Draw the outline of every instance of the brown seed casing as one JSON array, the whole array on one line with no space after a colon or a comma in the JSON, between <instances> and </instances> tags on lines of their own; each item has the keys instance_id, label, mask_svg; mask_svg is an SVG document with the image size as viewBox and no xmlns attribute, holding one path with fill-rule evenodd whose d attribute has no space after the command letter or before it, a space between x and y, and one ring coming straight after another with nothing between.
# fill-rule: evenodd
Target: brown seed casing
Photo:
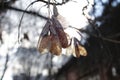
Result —
<instances>
[{"instance_id":1,"label":"brown seed casing","mask_svg":"<svg viewBox=\"0 0 120 80\"><path fill-rule=\"evenodd\" d=\"M58 37L54 35L51 35L51 45L50 52L55 55L60 55L62 51L62 48L59 41Z\"/></svg>"},{"instance_id":2,"label":"brown seed casing","mask_svg":"<svg viewBox=\"0 0 120 80\"><path fill-rule=\"evenodd\" d=\"M79 41L75 38L74 39L75 52L76 56L78 58L81 56L79 55L86 56L87 54L87 52L85 48L84 47L80 45Z\"/></svg>"},{"instance_id":3,"label":"brown seed casing","mask_svg":"<svg viewBox=\"0 0 120 80\"><path fill-rule=\"evenodd\" d=\"M53 26L54 26L56 31L58 35L59 40L61 44L62 48L67 48L68 46L68 42L66 34L63 29L62 25L60 23L56 18L57 17L52 16L53 22Z\"/></svg>"},{"instance_id":4,"label":"brown seed casing","mask_svg":"<svg viewBox=\"0 0 120 80\"><path fill-rule=\"evenodd\" d=\"M47 36L41 37L41 38L38 43L38 49L41 54L44 54L49 52L51 45L51 36L49 35Z\"/></svg>"},{"instance_id":5,"label":"brown seed casing","mask_svg":"<svg viewBox=\"0 0 120 80\"><path fill-rule=\"evenodd\" d=\"M79 45L78 46L78 47L80 55L85 56L87 55L87 51L86 50L83 46Z\"/></svg>"},{"instance_id":6,"label":"brown seed casing","mask_svg":"<svg viewBox=\"0 0 120 80\"><path fill-rule=\"evenodd\" d=\"M50 19L49 21L48 19L44 27L43 28L41 33L39 39L37 47L39 52L43 54L46 53L48 53L51 45L51 41L50 43L51 39L51 37L52 36L48 35L50 23Z\"/></svg>"}]
</instances>

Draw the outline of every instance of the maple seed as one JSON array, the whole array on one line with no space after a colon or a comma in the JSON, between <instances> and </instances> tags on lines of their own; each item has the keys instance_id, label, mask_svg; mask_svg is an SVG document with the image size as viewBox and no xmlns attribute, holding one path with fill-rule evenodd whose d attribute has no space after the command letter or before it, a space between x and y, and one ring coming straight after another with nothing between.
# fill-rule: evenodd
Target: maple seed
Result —
<instances>
[{"instance_id":1,"label":"maple seed","mask_svg":"<svg viewBox=\"0 0 120 80\"><path fill-rule=\"evenodd\" d=\"M48 35L50 23L50 19L49 21L48 19L44 27L43 28L39 38L38 44L37 49L38 47L38 50L41 54L48 53L51 45L50 39L51 41L51 37L52 36Z\"/></svg>"},{"instance_id":2,"label":"maple seed","mask_svg":"<svg viewBox=\"0 0 120 80\"><path fill-rule=\"evenodd\" d=\"M55 55L60 55L61 51L62 53L62 48L59 41L58 37L54 35L50 35L52 36L51 39L51 43L50 52Z\"/></svg>"},{"instance_id":3,"label":"maple seed","mask_svg":"<svg viewBox=\"0 0 120 80\"><path fill-rule=\"evenodd\" d=\"M83 46L81 46L78 39L74 38L74 42L75 50L76 57L79 58L81 56L79 55L86 56L87 55L87 51L86 50Z\"/></svg>"},{"instance_id":4,"label":"maple seed","mask_svg":"<svg viewBox=\"0 0 120 80\"><path fill-rule=\"evenodd\" d=\"M68 42L66 34L63 29L62 25L60 23L56 18L57 17L52 16L53 23L53 27L54 26L56 31L58 35L59 40L61 44L62 48L67 48L68 46Z\"/></svg>"},{"instance_id":5,"label":"maple seed","mask_svg":"<svg viewBox=\"0 0 120 80\"><path fill-rule=\"evenodd\" d=\"M48 53L51 45L51 36L49 35L47 36L41 37L40 41L39 39L38 48L39 52L42 54Z\"/></svg>"}]
</instances>

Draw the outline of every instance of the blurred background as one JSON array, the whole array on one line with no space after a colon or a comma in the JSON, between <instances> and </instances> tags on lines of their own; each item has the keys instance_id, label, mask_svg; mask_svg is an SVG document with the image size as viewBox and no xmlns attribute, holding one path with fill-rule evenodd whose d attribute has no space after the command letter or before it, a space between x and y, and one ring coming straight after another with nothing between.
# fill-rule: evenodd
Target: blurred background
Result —
<instances>
[{"instance_id":1,"label":"blurred background","mask_svg":"<svg viewBox=\"0 0 120 80\"><path fill-rule=\"evenodd\" d=\"M87 56L83 57L84 56L80 56L80 58L75 58L74 56L70 55L66 55L66 52L63 50L62 54L60 56L56 56L49 53L43 55L38 52L36 48L41 31L45 24L48 16L47 0L38 0L33 5L34 0L0 0L0 80L120 80L120 24L120 0L56 0L56 5L58 9L59 14L62 16L58 19L60 19L66 29L68 29L67 32L70 36L78 38L79 36L80 38L80 43L84 46L87 51ZM75 28L76 28L80 30L80 32L83 37L81 37L76 32ZM51 6L50 7L52 10L52 2L50 1ZM74 27L74 28L69 28L69 26ZM22 19L23 12L24 14L23 18ZM21 42L18 42L18 38L19 40ZM18 35L20 35L19 39Z\"/></svg>"}]
</instances>

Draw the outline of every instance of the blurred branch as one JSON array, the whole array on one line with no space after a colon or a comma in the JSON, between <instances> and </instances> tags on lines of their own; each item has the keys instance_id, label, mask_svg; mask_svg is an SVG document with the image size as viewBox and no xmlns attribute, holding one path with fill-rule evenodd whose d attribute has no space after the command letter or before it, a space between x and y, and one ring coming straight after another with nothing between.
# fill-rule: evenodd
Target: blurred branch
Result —
<instances>
[{"instance_id":1,"label":"blurred branch","mask_svg":"<svg viewBox=\"0 0 120 80\"><path fill-rule=\"evenodd\" d=\"M3 73L0 80L2 80L4 76L7 69L7 64L9 60L9 55L7 53L6 58L6 59L5 63Z\"/></svg>"},{"instance_id":2,"label":"blurred branch","mask_svg":"<svg viewBox=\"0 0 120 80\"><path fill-rule=\"evenodd\" d=\"M6 4L7 5L2 6L2 9L4 6L4 9L8 9L13 10L20 12L22 12L32 15L43 18L43 19L47 19L48 18L36 12L32 11L26 11L22 9L10 6ZM1 4L0 7L1 9Z\"/></svg>"},{"instance_id":3,"label":"blurred branch","mask_svg":"<svg viewBox=\"0 0 120 80\"><path fill-rule=\"evenodd\" d=\"M109 38L104 38L106 37L96 35L88 31L83 29L79 29L71 26L68 27L70 27L80 31L81 32L85 33L96 38L102 39L103 40L114 43L119 43L120 45L120 41L111 39Z\"/></svg>"},{"instance_id":4,"label":"blurred branch","mask_svg":"<svg viewBox=\"0 0 120 80\"><path fill-rule=\"evenodd\" d=\"M108 36L107 37L111 38L115 38L120 36L120 33L116 33L116 34Z\"/></svg>"},{"instance_id":5,"label":"blurred branch","mask_svg":"<svg viewBox=\"0 0 120 80\"><path fill-rule=\"evenodd\" d=\"M106 38L102 36L98 36L89 32L85 30L80 29L81 32L84 32L91 36L104 40L110 42L115 43L119 43L120 45L120 41L111 39L110 38Z\"/></svg>"},{"instance_id":6,"label":"blurred branch","mask_svg":"<svg viewBox=\"0 0 120 80\"><path fill-rule=\"evenodd\" d=\"M63 3L56 3L50 2L49 4L54 5L54 4L57 5L61 5L65 4L71 0L65 0L63 1L61 2ZM42 0L38 0L38 1L48 4L48 3L48 1ZM55 1L56 1L57 0L55 0Z\"/></svg>"},{"instance_id":7,"label":"blurred branch","mask_svg":"<svg viewBox=\"0 0 120 80\"><path fill-rule=\"evenodd\" d=\"M95 19L94 21L89 18L88 17L84 12L85 8L86 10L89 4L89 1L88 3L85 7L84 6L82 10L83 12L84 17L85 16L89 23L93 28L93 29L97 31L97 35L95 35L85 30L81 30L83 29L79 30L79 31L87 33L87 34L100 39L114 43L119 43L120 45L120 41L116 40L115 40L108 38L103 37L100 31L99 30L97 25L95 25Z\"/></svg>"},{"instance_id":8,"label":"blurred branch","mask_svg":"<svg viewBox=\"0 0 120 80\"><path fill-rule=\"evenodd\" d=\"M2 33L1 26L0 28L0 39L2 45L3 43Z\"/></svg>"}]
</instances>

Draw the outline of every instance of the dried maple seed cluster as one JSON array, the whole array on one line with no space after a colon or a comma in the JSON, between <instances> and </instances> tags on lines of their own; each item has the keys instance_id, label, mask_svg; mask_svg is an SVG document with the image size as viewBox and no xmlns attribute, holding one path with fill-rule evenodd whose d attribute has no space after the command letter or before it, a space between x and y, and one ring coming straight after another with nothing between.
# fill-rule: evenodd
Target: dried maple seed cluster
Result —
<instances>
[{"instance_id":1,"label":"dried maple seed cluster","mask_svg":"<svg viewBox=\"0 0 120 80\"><path fill-rule=\"evenodd\" d=\"M76 57L80 57L80 55L85 56L87 55L87 53L84 47L81 46L78 39L74 37L75 38L70 39L68 34L64 32L64 30L62 26L58 20L57 21L57 16L60 14L58 14L56 6L54 6L53 9L54 15L52 15L52 17L48 19L44 27L43 28L42 33L41 31L40 37L38 43L38 48L39 52L43 54L45 53L49 53L49 52L55 55L60 55L62 51L62 48L65 48L66 49L66 53L70 54L71 53Z\"/></svg>"},{"instance_id":2,"label":"dried maple seed cluster","mask_svg":"<svg viewBox=\"0 0 120 80\"><path fill-rule=\"evenodd\" d=\"M62 48L67 48L68 46L68 42L66 34L63 29L63 28L60 23L56 18L57 17L52 16L52 18L47 20L47 21L42 31L40 36L38 45L38 49L40 52L41 53L46 53L51 52L51 53L56 55L60 55L61 51L62 53Z\"/></svg>"}]
</instances>

